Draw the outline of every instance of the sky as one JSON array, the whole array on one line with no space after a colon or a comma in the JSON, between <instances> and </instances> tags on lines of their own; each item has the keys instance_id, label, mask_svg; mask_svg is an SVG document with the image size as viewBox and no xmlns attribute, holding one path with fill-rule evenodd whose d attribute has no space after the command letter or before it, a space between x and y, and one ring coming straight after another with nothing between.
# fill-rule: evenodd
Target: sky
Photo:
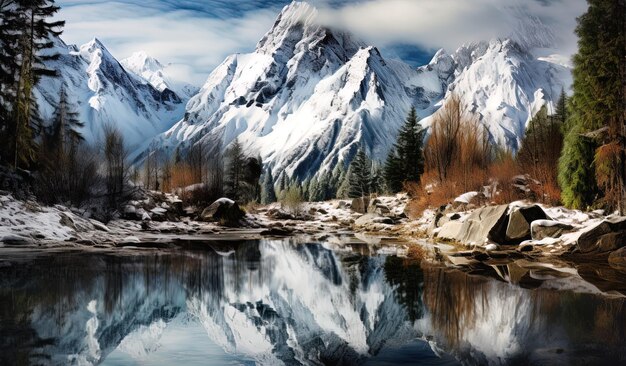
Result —
<instances>
[{"instance_id":1,"label":"sky","mask_svg":"<svg viewBox=\"0 0 626 366\"><path fill-rule=\"evenodd\" d=\"M58 17L67 21L62 38L69 44L83 44L94 38L100 39L116 58L122 59L137 51L144 51L165 64L172 64L170 71L178 78L200 86L213 69L230 54L253 51L256 44L271 27L280 11L290 0L56 0L61 9ZM557 52L569 56L576 51L575 19L586 10L586 0L309 0L320 9L320 18L329 25L347 29L370 44L379 47L386 57L399 58L414 66L425 64L440 47L452 52L464 43L508 35L511 31L511 19L503 15L503 9L520 8L526 13L538 17L555 32Z\"/></svg>"}]
</instances>

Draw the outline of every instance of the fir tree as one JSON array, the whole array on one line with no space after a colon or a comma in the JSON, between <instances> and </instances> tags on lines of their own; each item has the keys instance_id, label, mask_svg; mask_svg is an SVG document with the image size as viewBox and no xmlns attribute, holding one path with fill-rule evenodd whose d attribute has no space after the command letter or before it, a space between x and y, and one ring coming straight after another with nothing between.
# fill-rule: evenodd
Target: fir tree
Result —
<instances>
[{"instance_id":1,"label":"fir tree","mask_svg":"<svg viewBox=\"0 0 626 366\"><path fill-rule=\"evenodd\" d=\"M623 210L625 191L625 172L624 165L626 158L624 152L625 130L624 111L626 107L625 94L626 76L626 27L624 27L624 15L626 11L626 2L613 0L588 0L589 7L586 13L579 17L576 32L579 38L578 45L578 52L573 59L573 94L570 101L568 128L560 163L559 180L563 193L564 203L571 207L586 207L592 204L598 188L595 180L588 177L594 175L598 164L602 166L600 179L611 186L616 187L613 205ZM602 162L598 160L593 164L595 147L585 140L591 131L598 131L604 127L608 127L608 132L594 142L604 146L601 151L608 151L612 154L601 154L604 158Z\"/></svg>"},{"instance_id":2,"label":"fir tree","mask_svg":"<svg viewBox=\"0 0 626 366\"><path fill-rule=\"evenodd\" d=\"M331 195L331 186L330 188L331 181L331 177L329 172L326 172L320 177L318 186L319 194L319 201L326 201L332 198Z\"/></svg>"},{"instance_id":3,"label":"fir tree","mask_svg":"<svg viewBox=\"0 0 626 366\"><path fill-rule=\"evenodd\" d=\"M33 91L42 76L57 76L56 70L48 69L44 63L59 58L59 54L44 52L54 47L50 37L62 34L60 28L64 25L63 21L48 21L59 9L52 0L16 0L17 8L21 15L19 19L23 20L21 33L17 44L20 56L20 62L17 78L15 82L15 101L12 108L12 117L14 121L14 129L12 133L14 138L13 149L13 159L14 167L21 165L28 166L34 158L36 146L35 135L42 128Z\"/></svg>"},{"instance_id":4,"label":"fir tree","mask_svg":"<svg viewBox=\"0 0 626 366\"><path fill-rule=\"evenodd\" d=\"M274 180L272 174L271 169L268 168L265 174L263 182L262 189L261 203L266 205L272 203L276 202L277 200L276 194L274 186Z\"/></svg>"},{"instance_id":5,"label":"fir tree","mask_svg":"<svg viewBox=\"0 0 626 366\"><path fill-rule=\"evenodd\" d=\"M317 177L313 177L308 184L307 192L308 194L303 196L306 198L311 202L316 202L319 200L319 196L318 181Z\"/></svg>"},{"instance_id":6,"label":"fir tree","mask_svg":"<svg viewBox=\"0 0 626 366\"><path fill-rule=\"evenodd\" d=\"M383 192L384 182L383 176L380 168L378 164L372 164L371 167L371 173L370 192L373 193L381 194Z\"/></svg>"},{"instance_id":7,"label":"fir tree","mask_svg":"<svg viewBox=\"0 0 626 366\"><path fill-rule=\"evenodd\" d=\"M7 156L11 153L9 149L13 144L12 130L14 129L14 123L12 119L12 114L17 95L16 86L17 77L20 68L19 57L19 44L24 22L23 15L20 11L15 1L6 1L0 1L0 46L3 50L0 53L0 156L8 161Z\"/></svg>"},{"instance_id":8,"label":"fir tree","mask_svg":"<svg viewBox=\"0 0 626 366\"><path fill-rule=\"evenodd\" d=\"M51 126L51 130L48 136L49 142L48 144L50 149L58 153L62 154L66 152L75 151L78 144L84 140L83 136L79 131L80 128L84 127L84 123L79 120L78 114L75 110L73 105L69 102L66 90L63 86L60 92L59 101L54 111Z\"/></svg>"},{"instance_id":9,"label":"fir tree","mask_svg":"<svg viewBox=\"0 0 626 366\"><path fill-rule=\"evenodd\" d=\"M350 182L351 169L349 166L348 169L340 176L338 188L337 189L336 198L340 198L342 199L349 198Z\"/></svg>"},{"instance_id":10,"label":"fir tree","mask_svg":"<svg viewBox=\"0 0 626 366\"><path fill-rule=\"evenodd\" d=\"M233 200L238 200L242 192L243 175L244 173L245 156L242 150L242 146L236 138L227 153L227 160L228 168L226 176L226 195Z\"/></svg>"},{"instance_id":11,"label":"fir tree","mask_svg":"<svg viewBox=\"0 0 626 366\"><path fill-rule=\"evenodd\" d=\"M288 177L287 176L285 172L283 172L280 179L278 188L281 193L288 189L289 187Z\"/></svg>"},{"instance_id":12,"label":"fir tree","mask_svg":"<svg viewBox=\"0 0 626 366\"><path fill-rule=\"evenodd\" d=\"M561 93L558 100L556 104L554 116L559 123L562 131L567 131L567 123L569 116L567 104L568 103L568 99L564 89L562 89Z\"/></svg>"},{"instance_id":13,"label":"fir tree","mask_svg":"<svg viewBox=\"0 0 626 366\"><path fill-rule=\"evenodd\" d=\"M559 162L559 169L558 180L561 187L561 200L568 207L576 209L585 209L592 203L596 194L596 185L594 177L593 162L593 156L595 147L593 142L581 137L581 131L582 127L576 124L565 137L564 144Z\"/></svg>"},{"instance_id":14,"label":"fir tree","mask_svg":"<svg viewBox=\"0 0 626 366\"><path fill-rule=\"evenodd\" d=\"M404 177L402 173L402 161L398 156L395 148L392 148L389 153L385 162L384 170L384 174L386 190L391 193L396 193L401 191L403 187Z\"/></svg>"},{"instance_id":15,"label":"fir tree","mask_svg":"<svg viewBox=\"0 0 626 366\"><path fill-rule=\"evenodd\" d=\"M412 107L404 124L398 134L397 141L393 148L388 155L385 164L385 180L387 189L393 193L399 192L402 188L404 182L409 181L418 183L424 171L424 162L423 143L426 130L420 126L415 108Z\"/></svg>"},{"instance_id":16,"label":"fir tree","mask_svg":"<svg viewBox=\"0 0 626 366\"><path fill-rule=\"evenodd\" d=\"M348 178L348 197L352 198L356 198L368 196L370 194L371 176L371 164L364 150L361 147L358 151L350 166Z\"/></svg>"},{"instance_id":17,"label":"fir tree","mask_svg":"<svg viewBox=\"0 0 626 366\"><path fill-rule=\"evenodd\" d=\"M338 190L345 175L345 169L343 163L338 163L333 170L330 177L329 188L329 199L337 198Z\"/></svg>"}]
</instances>

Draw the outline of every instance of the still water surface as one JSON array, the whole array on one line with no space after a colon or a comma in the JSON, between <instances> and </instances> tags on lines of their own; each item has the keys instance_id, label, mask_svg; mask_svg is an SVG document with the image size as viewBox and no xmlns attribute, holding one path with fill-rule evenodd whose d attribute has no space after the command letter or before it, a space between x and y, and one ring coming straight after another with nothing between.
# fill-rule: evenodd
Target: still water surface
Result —
<instances>
[{"instance_id":1,"label":"still water surface","mask_svg":"<svg viewBox=\"0 0 626 366\"><path fill-rule=\"evenodd\" d=\"M359 364L376 365L539 364L626 364L626 305L623 298L545 288L525 289L508 283L439 266L422 266L394 256L376 254L368 245L336 249L322 243L296 244L288 240L212 244L204 251L127 251L123 253L59 253L13 258L0 256L0 364L148 365Z\"/></svg>"}]
</instances>

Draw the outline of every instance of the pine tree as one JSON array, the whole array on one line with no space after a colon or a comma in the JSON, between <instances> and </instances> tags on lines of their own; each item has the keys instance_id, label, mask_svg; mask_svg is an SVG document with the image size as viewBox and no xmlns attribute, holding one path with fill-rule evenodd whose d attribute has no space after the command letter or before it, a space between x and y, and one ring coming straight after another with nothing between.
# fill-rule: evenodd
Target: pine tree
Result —
<instances>
[{"instance_id":1,"label":"pine tree","mask_svg":"<svg viewBox=\"0 0 626 366\"><path fill-rule=\"evenodd\" d=\"M579 38L578 45L578 53L574 56L573 89L569 110L571 114L560 163L559 180L563 193L563 202L572 207L586 207L592 204L598 188L594 179L590 179L596 172L600 173L599 179L607 184L603 186L605 195L610 186L615 196L609 199L612 205L624 211L626 160L624 151L625 131L624 110L626 110L625 92L626 78L626 30L625 23L626 3L622 0L588 0L589 7L586 13L579 17L576 32ZM585 141L591 132L600 131L604 126L609 131L593 141ZM601 154L603 161L594 160L594 149L599 145L604 145L598 152L612 152L609 154ZM603 167L599 170L595 170L599 165Z\"/></svg>"},{"instance_id":2,"label":"pine tree","mask_svg":"<svg viewBox=\"0 0 626 366\"><path fill-rule=\"evenodd\" d=\"M20 67L19 58L19 47L20 35L23 28L24 21L23 16L19 10L15 1L0 1L0 46L2 50L0 53L0 158L7 160L11 152L9 148L13 145L14 141L12 134L14 127L12 115L17 94L16 87L16 82Z\"/></svg>"},{"instance_id":3,"label":"pine tree","mask_svg":"<svg viewBox=\"0 0 626 366\"><path fill-rule=\"evenodd\" d=\"M419 182L420 178L424 171L424 166L423 143L426 130L420 127L415 108L412 107L404 125L399 132L398 137L398 141L396 145L396 149L402 163L402 171L406 181Z\"/></svg>"},{"instance_id":4,"label":"pine tree","mask_svg":"<svg viewBox=\"0 0 626 366\"><path fill-rule=\"evenodd\" d=\"M283 172L280 179L278 188L281 193L289 188L289 184L287 174L284 172Z\"/></svg>"},{"instance_id":5,"label":"pine tree","mask_svg":"<svg viewBox=\"0 0 626 366\"><path fill-rule=\"evenodd\" d=\"M329 172L326 172L320 177L318 186L320 201L326 201L332 198L331 195L331 190L330 186L331 182L331 176Z\"/></svg>"},{"instance_id":6,"label":"pine tree","mask_svg":"<svg viewBox=\"0 0 626 366\"><path fill-rule=\"evenodd\" d=\"M66 90L63 86L60 91L59 101L54 111L49 135L48 136L49 141L48 145L50 149L61 154L74 151L79 143L85 140L79 130L84 127L84 123L79 120L79 116L74 107L69 101Z\"/></svg>"},{"instance_id":7,"label":"pine tree","mask_svg":"<svg viewBox=\"0 0 626 366\"><path fill-rule=\"evenodd\" d=\"M386 190L391 193L395 193L400 192L403 188L404 176L402 173L402 162L398 156L395 148L392 148L389 153L385 162L384 170L384 174Z\"/></svg>"},{"instance_id":8,"label":"pine tree","mask_svg":"<svg viewBox=\"0 0 626 366\"><path fill-rule=\"evenodd\" d=\"M562 131L567 131L567 122L569 117L568 106L567 108L568 99L564 89L562 89L561 93L558 100L556 104L554 116L559 123Z\"/></svg>"},{"instance_id":9,"label":"pine tree","mask_svg":"<svg viewBox=\"0 0 626 366\"><path fill-rule=\"evenodd\" d=\"M17 78L15 82L15 101L12 108L12 117L14 121L13 141L13 163L16 168L21 165L28 166L34 158L36 149L35 136L41 127L41 121L38 114L36 101L33 94L33 90L42 76L57 76L56 70L49 69L44 65L48 61L58 59L60 54L45 52L53 47L53 43L49 37L62 34L60 28L64 25L63 21L48 22L47 19L51 18L59 9L52 0L16 0L17 9L21 14L23 28L19 37L18 46L21 61Z\"/></svg>"},{"instance_id":10,"label":"pine tree","mask_svg":"<svg viewBox=\"0 0 626 366\"><path fill-rule=\"evenodd\" d=\"M242 186L244 170L245 158L241 145L237 138L235 140L227 153L227 160L228 168L226 176L226 195L233 200L238 200L242 193Z\"/></svg>"},{"instance_id":11,"label":"pine tree","mask_svg":"<svg viewBox=\"0 0 626 366\"><path fill-rule=\"evenodd\" d=\"M368 196L370 194L371 176L371 164L364 150L361 147L358 151L350 166L348 178L348 197L352 198L356 198Z\"/></svg>"},{"instance_id":12,"label":"pine tree","mask_svg":"<svg viewBox=\"0 0 626 366\"><path fill-rule=\"evenodd\" d=\"M329 187L329 199L333 199L337 198L338 191L342 181L345 175L345 171L344 164L341 162L337 163L330 176Z\"/></svg>"},{"instance_id":13,"label":"pine tree","mask_svg":"<svg viewBox=\"0 0 626 366\"><path fill-rule=\"evenodd\" d=\"M307 191L308 195L302 195L311 202L317 202L319 199L318 193L319 193L318 185L318 181L317 177L314 177L309 181Z\"/></svg>"},{"instance_id":14,"label":"pine tree","mask_svg":"<svg viewBox=\"0 0 626 366\"><path fill-rule=\"evenodd\" d=\"M559 169L558 180L561 187L561 200L568 207L576 209L586 209L593 201L597 191L594 175L593 164L594 144L590 141L581 137L581 131L582 127L575 124L565 137L564 144L559 162Z\"/></svg>"},{"instance_id":15,"label":"pine tree","mask_svg":"<svg viewBox=\"0 0 626 366\"><path fill-rule=\"evenodd\" d=\"M276 194L274 186L274 180L272 174L271 169L268 168L265 174L262 187L261 203L266 205L272 203L276 202L277 200Z\"/></svg>"},{"instance_id":16,"label":"pine tree","mask_svg":"<svg viewBox=\"0 0 626 366\"><path fill-rule=\"evenodd\" d=\"M378 164L371 164L371 173L370 192L379 194L383 193L384 181L383 177L382 172Z\"/></svg>"},{"instance_id":17,"label":"pine tree","mask_svg":"<svg viewBox=\"0 0 626 366\"><path fill-rule=\"evenodd\" d=\"M385 164L385 180L387 189L393 193L399 192L402 188L404 182L409 181L418 183L424 171L424 162L423 143L426 131L420 126L416 111L414 107L412 107L404 124L398 134L397 141L393 148L388 155Z\"/></svg>"},{"instance_id":18,"label":"pine tree","mask_svg":"<svg viewBox=\"0 0 626 366\"><path fill-rule=\"evenodd\" d=\"M336 198L340 198L342 199L349 198L350 182L351 169L349 166L348 168L341 176L339 180L339 184L337 189Z\"/></svg>"}]
</instances>

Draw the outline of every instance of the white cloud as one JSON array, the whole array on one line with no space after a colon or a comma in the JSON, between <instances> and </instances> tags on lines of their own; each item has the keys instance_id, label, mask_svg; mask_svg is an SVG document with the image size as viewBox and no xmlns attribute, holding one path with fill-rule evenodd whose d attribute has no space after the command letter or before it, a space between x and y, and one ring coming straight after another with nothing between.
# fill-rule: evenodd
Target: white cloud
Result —
<instances>
[{"instance_id":1,"label":"white cloud","mask_svg":"<svg viewBox=\"0 0 626 366\"><path fill-rule=\"evenodd\" d=\"M101 40L116 58L120 59L130 56L134 51L143 50L163 63L177 63L180 76L185 77L186 81L201 85L213 68L223 61L227 55L237 52L251 51L256 43L272 25L278 12L277 8L249 12L240 17L224 19L210 18L188 10L183 10L163 12L154 8L145 8L137 5L108 2L104 3L67 6L62 9L58 17L67 21L62 38L69 43L83 44L95 37ZM187 71L181 65L188 65Z\"/></svg>"},{"instance_id":2,"label":"white cloud","mask_svg":"<svg viewBox=\"0 0 626 366\"><path fill-rule=\"evenodd\" d=\"M416 45L430 49L445 48L452 51L464 43L492 38L509 36L515 27L513 12L522 12L539 18L554 31L557 41L556 47L569 54L575 51L575 39L574 30L576 17L583 13L586 8L586 0L470 0L370 0L343 5L338 9L324 8L321 13L325 23L343 27L358 34L374 44L382 46L399 42Z\"/></svg>"},{"instance_id":3,"label":"white cloud","mask_svg":"<svg viewBox=\"0 0 626 366\"><path fill-rule=\"evenodd\" d=\"M100 0L81 1L59 0L62 9L58 17L67 21L63 38L70 43L84 43L95 37L99 38L117 58L122 59L139 50L143 50L163 63L175 63L178 75L197 85L201 85L210 72L229 54L251 51L263 34L269 30L282 6L290 0L264 0L260 2L244 0L238 3L214 0L203 2L176 0L148 0L144 1L126 0L115 2ZM384 47L399 44L414 45L431 51L443 47L450 51L467 42L509 35L514 27L510 9L515 8L536 16L553 29L557 39L557 48L567 56L576 51L576 38L573 33L576 17L583 13L587 6L585 0L313 0L312 3L320 7L320 20L332 26L345 28L374 45Z\"/></svg>"}]
</instances>

